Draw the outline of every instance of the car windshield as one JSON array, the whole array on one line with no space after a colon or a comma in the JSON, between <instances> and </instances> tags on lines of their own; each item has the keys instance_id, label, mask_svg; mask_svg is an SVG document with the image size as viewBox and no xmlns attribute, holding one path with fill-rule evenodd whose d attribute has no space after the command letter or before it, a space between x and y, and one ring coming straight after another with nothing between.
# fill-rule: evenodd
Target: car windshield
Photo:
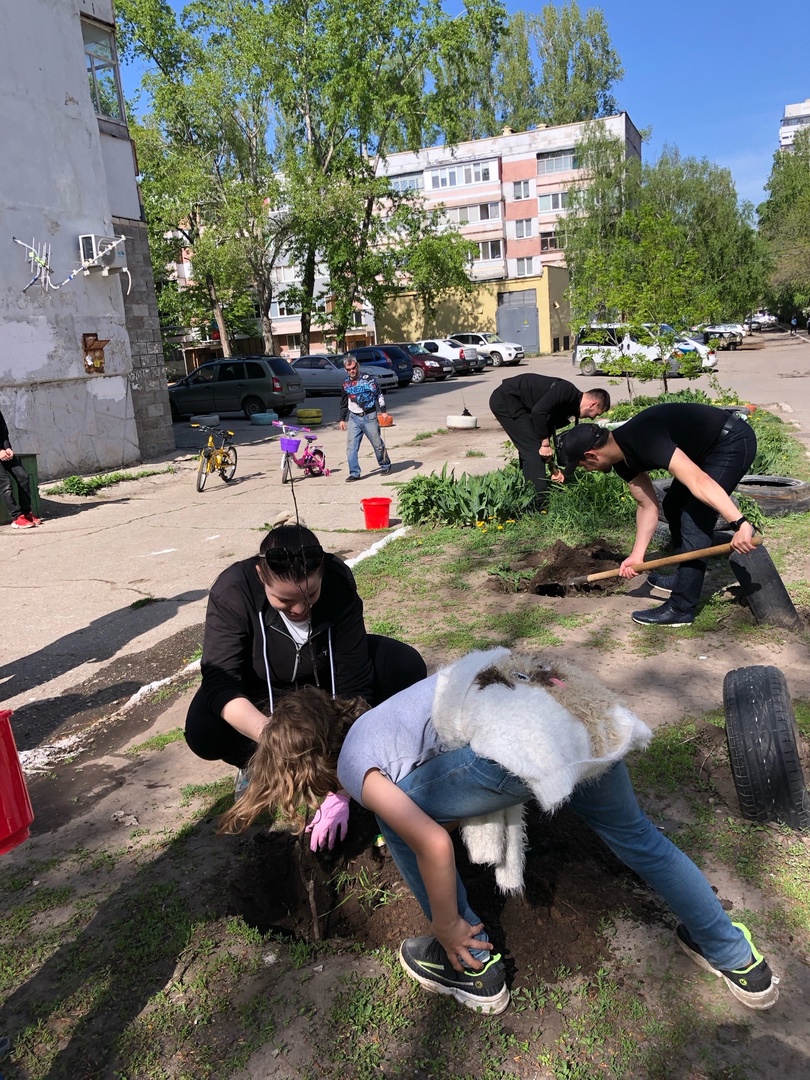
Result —
<instances>
[{"instance_id":1,"label":"car windshield","mask_svg":"<svg viewBox=\"0 0 810 1080\"><path fill-rule=\"evenodd\" d=\"M500 339L499 335L494 333L486 333L482 335L486 342L491 343L502 343L502 339Z\"/></svg>"}]
</instances>

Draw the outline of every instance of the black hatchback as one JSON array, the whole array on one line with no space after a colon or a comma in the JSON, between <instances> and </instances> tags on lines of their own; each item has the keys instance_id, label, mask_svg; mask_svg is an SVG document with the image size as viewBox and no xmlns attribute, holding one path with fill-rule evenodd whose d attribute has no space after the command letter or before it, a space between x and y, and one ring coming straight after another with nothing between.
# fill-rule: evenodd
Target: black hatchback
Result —
<instances>
[{"instance_id":1,"label":"black hatchback","mask_svg":"<svg viewBox=\"0 0 810 1080\"><path fill-rule=\"evenodd\" d=\"M401 347L394 345L375 345L359 347L348 351L345 355L354 357L360 365L371 363L384 365L392 369L397 377L399 387L405 387L411 383L413 376L413 367L410 357Z\"/></svg>"}]
</instances>

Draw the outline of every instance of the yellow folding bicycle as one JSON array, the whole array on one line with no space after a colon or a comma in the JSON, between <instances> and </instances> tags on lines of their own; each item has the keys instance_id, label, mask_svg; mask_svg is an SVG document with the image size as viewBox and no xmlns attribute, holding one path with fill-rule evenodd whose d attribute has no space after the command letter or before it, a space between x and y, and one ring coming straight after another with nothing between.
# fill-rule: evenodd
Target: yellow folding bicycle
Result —
<instances>
[{"instance_id":1,"label":"yellow folding bicycle","mask_svg":"<svg viewBox=\"0 0 810 1080\"><path fill-rule=\"evenodd\" d=\"M190 425L208 433L208 439L207 443L200 452L196 483L197 491L202 493L209 475L217 471L222 479L226 483L231 481L235 473L237 464L237 452L230 440L234 437L234 432L219 428L196 423Z\"/></svg>"}]
</instances>

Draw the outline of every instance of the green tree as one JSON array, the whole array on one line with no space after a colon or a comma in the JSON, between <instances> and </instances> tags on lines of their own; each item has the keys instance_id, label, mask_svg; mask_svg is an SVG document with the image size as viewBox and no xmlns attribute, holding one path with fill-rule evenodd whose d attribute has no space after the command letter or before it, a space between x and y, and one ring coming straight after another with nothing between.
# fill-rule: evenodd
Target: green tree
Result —
<instances>
[{"instance_id":1,"label":"green tree","mask_svg":"<svg viewBox=\"0 0 810 1080\"><path fill-rule=\"evenodd\" d=\"M584 172L583 181L569 191L569 208L561 234L571 276L570 299L575 324L610 321L623 322L650 336L662 357L672 350L675 330L732 316L741 317L762 289L763 259L753 226L751 205L739 205L730 173L706 161L681 157L677 150L665 149L657 162L649 166L627 157L622 142L606 137L596 124L577 150ZM632 364L633 375L643 380L666 376L666 365L654 362ZM616 374L628 366L626 359L613 363ZM697 363L690 371L682 359L687 374L699 374Z\"/></svg>"},{"instance_id":2,"label":"green tree","mask_svg":"<svg viewBox=\"0 0 810 1080\"><path fill-rule=\"evenodd\" d=\"M510 16L495 62L495 84L497 88L497 117L501 124L511 127L513 131L524 131L535 127L541 120L541 110L537 82L537 72L532 53L529 18L522 11Z\"/></svg>"},{"instance_id":3,"label":"green tree","mask_svg":"<svg viewBox=\"0 0 810 1080\"><path fill-rule=\"evenodd\" d=\"M810 129L797 132L792 151L777 151L767 186L768 197L758 208L760 230L772 261L768 285L774 308L788 317L800 311L810 314Z\"/></svg>"},{"instance_id":4,"label":"green tree","mask_svg":"<svg viewBox=\"0 0 810 1080\"><path fill-rule=\"evenodd\" d=\"M624 72L618 55L612 47L603 10L590 7L583 16L575 0L571 0L561 7L546 3L539 16L530 17L529 24L535 41L542 73L537 88L540 118L546 124L555 125L585 121L614 114L618 107L612 92L613 85L622 79Z\"/></svg>"}]
</instances>

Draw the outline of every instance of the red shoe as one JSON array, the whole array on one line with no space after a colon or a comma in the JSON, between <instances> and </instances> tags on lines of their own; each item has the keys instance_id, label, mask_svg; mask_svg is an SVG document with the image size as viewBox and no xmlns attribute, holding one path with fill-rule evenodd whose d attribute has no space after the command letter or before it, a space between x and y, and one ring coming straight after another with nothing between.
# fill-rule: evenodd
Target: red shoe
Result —
<instances>
[{"instance_id":1,"label":"red shoe","mask_svg":"<svg viewBox=\"0 0 810 1080\"><path fill-rule=\"evenodd\" d=\"M35 527L35 522L21 513L11 524L11 527L17 529L26 529Z\"/></svg>"},{"instance_id":2,"label":"red shoe","mask_svg":"<svg viewBox=\"0 0 810 1080\"><path fill-rule=\"evenodd\" d=\"M25 517L36 526L42 525L42 519L36 516L30 511L23 514L24 518Z\"/></svg>"}]
</instances>

